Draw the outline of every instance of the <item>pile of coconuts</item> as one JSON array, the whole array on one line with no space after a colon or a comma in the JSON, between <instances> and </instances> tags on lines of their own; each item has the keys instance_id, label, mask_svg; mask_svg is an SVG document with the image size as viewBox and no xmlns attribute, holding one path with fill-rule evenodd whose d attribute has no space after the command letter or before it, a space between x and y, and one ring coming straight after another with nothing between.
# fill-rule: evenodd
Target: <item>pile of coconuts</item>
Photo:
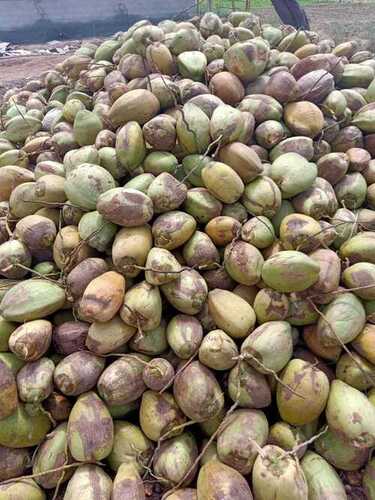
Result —
<instances>
[{"instance_id":1,"label":"pile of coconuts","mask_svg":"<svg viewBox=\"0 0 375 500\"><path fill-rule=\"evenodd\" d=\"M233 12L225 20L212 13L181 22L166 20L154 25L144 20L98 46L89 41L52 70L5 94L1 110L0 160L0 500L143 500L147 497L180 500L344 500L359 492L365 500L375 500L375 326L375 158L375 56L352 41L337 45L313 32L272 26L247 12Z\"/></svg>"}]
</instances>

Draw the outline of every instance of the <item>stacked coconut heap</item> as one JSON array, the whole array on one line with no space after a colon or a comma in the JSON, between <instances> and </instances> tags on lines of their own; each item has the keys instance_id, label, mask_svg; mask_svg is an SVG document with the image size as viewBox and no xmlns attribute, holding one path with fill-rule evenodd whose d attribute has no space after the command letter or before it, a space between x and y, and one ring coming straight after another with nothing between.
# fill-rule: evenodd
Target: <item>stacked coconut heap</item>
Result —
<instances>
[{"instance_id":1,"label":"stacked coconut heap","mask_svg":"<svg viewBox=\"0 0 375 500\"><path fill-rule=\"evenodd\" d=\"M5 95L0 138L0 267L1 279L0 362L0 499L141 500L155 489L171 500L268 500L343 499L358 485L370 500L375 498L375 460L370 459L375 433L375 159L375 58L352 41L335 46L331 40L320 40L318 34L262 24L256 16L237 11L225 22L211 13L190 22L162 21L157 27L144 20L97 47L88 42L56 68Z\"/></svg>"}]
</instances>

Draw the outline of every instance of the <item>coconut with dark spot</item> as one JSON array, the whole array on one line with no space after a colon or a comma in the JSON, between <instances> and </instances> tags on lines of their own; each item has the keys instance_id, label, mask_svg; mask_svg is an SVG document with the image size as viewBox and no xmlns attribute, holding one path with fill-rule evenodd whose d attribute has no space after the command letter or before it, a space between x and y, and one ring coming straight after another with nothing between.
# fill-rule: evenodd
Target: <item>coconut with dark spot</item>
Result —
<instances>
[{"instance_id":1,"label":"coconut with dark spot","mask_svg":"<svg viewBox=\"0 0 375 500\"><path fill-rule=\"evenodd\" d=\"M248 146L240 142L234 142L220 148L218 157L220 161L234 169L241 178L244 183L249 183L259 175L262 173L263 169L261 161L258 155Z\"/></svg>"},{"instance_id":2,"label":"coconut with dark spot","mask_svg":"<svg viewBox=\"0 0 375 500\"><path fill-rule=\"evenodd\" d=\"M17 386L20 399L26 403L37 404L46 399L53 392L53 375L55 366L52 360L44 356L36 361L27 363L17 374Z\"/></svg>"},{"instance_id":3,"label":"coconut with dark spot","mask_svg":"<svg viewBox=\"0 0 375 500\"><path fill-rule=\"evenodd\" d=\"M238 349L233 339L222 330L213 330L204 337L199 349L199 361L206 366L214 370L226 370L230 369L235 365L238 354Z\"/></svg>"},{"instance_id":4,"label":"coconut with dark spot","mask_svg":"<svg viewBox=\"0 0 375 500\"><path fill-rule=\"evenodd\" d=\"M162 114L153 118L143 126L143 134L146 141L149 144L155 149L159 151L172 151L176 142L176 122L172 116Z\"/></svg>"},{"instance_id":5,"label":"coconut with dark spot","mask_svg":"<svg viewBox=\"0 0 375 500\"><path fill-rule=\"evenodd\" d=\"M255 296L253 302L253 306L257 319L260 324L272 321L284 320L289 316L290 303L287 295L268 288L264 288L255 292Z\"/></svg>"},{"instance_id":6,"label":"coconut with dark spot","mask_svg":"<svg viewBox=\"0 0 375 500\"><path fill-rule=\"evenodd\" d=\"M274 424L270 427L270 430L267 443L270 444L275 445L281 448L286 451L291 451L296 448L296 453L299 459L303 457L307 449L307 445L303 445L307 437L303 431L303 427L293 426L283 421L279 421Z\"/></svg>"},{"instance_id":7,"label":"coconut with dark spot","mask_svg":"<svg viewBox=\"0 0 375 500\"><path fill-rule=\"evenodd\" d=\"M51 422L47 415L38 408L33 409L24 404L19 403L16 409L8 417L1 420L0 435L0 445L12 448L28 448L40 444L45 438L51 426Z\"/></svg>"},{"instance_id":8,"label":"coconut with dark spot","mask_svg":"<svg viewBox=\"0 0 375 500\"><path fill-rule=\"evenodd\" d=\"M320 244L321 227L318 221L307 215L301 213L289 214L281 220L280 231L280 239L285 250L296 250L304 252L310 252L316 249Z\"/></svg>"},{"instance_id":9,"label":"coconut with dark spot","mask_svg":"<svg viewBox=\"0 0 375 500\"><path fill-rule=\"evenodd\" d=\"M184 433L178 436L173 437L164 441L155 455L154 462L154 468L155 472L162 482L170 486L176 485L182 482L182 486L186 486L191 483L196 473L197 465L193 466L198 455L198 448L194 436L189 433ZM176 461L176 454L181 460Z\"/></svg>"},{"instance_id":10,"label":"coconut with dark spot","mask_svg":"<svg viewBox=\"0 0 375 500\"><path fill-rule=\"evenodd\" d=\"M151 228L147 224L141 226L121 229L116 235L112 247L112 257L113 263L117 271L127 277L136 277L141 271L140 267L145 266L147 256L152 247L152 239Z\"/></svg>"},{"instance_id":11,"label":"coconut with dark spot","mask_svg":"<svg viewBox=\"0 0 375 500\"><path fill-rule=\"evenodd\" d=\"M234 106L240 102L244 98L245 90L241 81L237 76L227 71L223 71L215 74L211 79L209 85L210 90L212 94L218 96L225 104L229 104Z\"/></svg>"},{"instance_id":12,"label":"coconut with dark spot","mask_svg":"<svg viewBox=\"0 0 375 500\"><path fill-rule=\"evenodd\" d=\"M26 498L29 500L45 500L45 493L37 484L33 479L26 479L18 481L16 480L9 483L1 484L0 487L0 498Z\"/></svg>"},{"instance_id":13,"label":"coconut with dark spot","mask_svg":"<svg viewBox=\"0 0 375 500\"><path fill-rule=\"evenodd\" d=\"M297 153L308 161L312 161L314 154L314 144L311 138L300 135L295 136L284 139L271 149L269 156L269 159L273 162L280 156L287 153Z\"/></svg>"},{"instance_id":14,"label":"coconut with dark spot","mask_svg":"<svg viewBox=\"0 0 375 500\"><path fill-rule=\"evenodd\" d=\"M64 358L56 367L54 374L54 381L55 387L67 396L77 396L92 389L96 384L105 366L105 359L97 356L88 351L79 351L71 354Z\"/></svg>"},{"instance_id":15,"label":"coconut with dark spot","mask_svg":"<svg viewBox=\"0 0 375 500\"><path fill-rule=\"evenodd\" d=\"M304 214L319 220L334 215L338 207L338 203L334 189L329 182L325 179L317 177L310 188L304 192L296 196L293 200L293 205L295 209Z\"/></svg>"},{"instance_id":16,"label":"coconut with dark spot","mask_svg":"<svg viewBox=\"0 0 375 500\"><path fill-rule=\"evenodd\" d=\"M48 349L51 343L52 333L52 324L46 320L33 320L25 323L17 328L11 335L9 339L9 347L12 352L25 361L35 361L43 356Z\"/></svg>"},{"instance_id":17,"label":"coconut with dark spot","mask_svg":"<svg viewBox=\"0 0 375 500\"><path fill-rule=\"evenodd\" d=\"M53 243L56 237L56 226L50 219L34 214L21 219L17 224L15 230L15 236L25 244L34 257L49 255L44 252L52 250Z\"/></svg>"},{"instance_id":18,"label":"coconut with dark spot","mask_svg":"<svg viewBox=\"0 0 375 500\"><path fill-rule=\"evenodd\" d=\"M321 357L321 358L336 362L339 358L341 353L341 345L337 344L336 345L328 346L323 345L320 339L317 334L317 329L316 325L309 325L304 328L303 333L303 338L305 343L311 352L317 356Z\"/></svg>"},{"instance_id":19,"label":"coconut with dark spot","mask_svg":"<svg viewBox=\"0 0 375 500\"><path fill-rule=\"evenodd\" d=\"M257 178L246 185L241 201L249 213L254 216L264 216L270 218L274 217L280 208L282 195L280 190L275 182L269 177L264 175Z\"/></svg>"},{"instance_id":20,"label":"coconut with dark spot","mask_svg":"<svg viewBox=\"0 0 375 500\"><path fill-rule=\"evenodd\" d=\"M328 346L346 344L354 340L361 331L365 325L366 319L366 315L365 310L360 300L352 293L347 292L335 296L334 298L323 310L324 317L320 316L317 326L317 334L322 344Z\"/></svg>"},{"instance_id":21,"label":"coconut with dark spot","mask_svg":"<svg viewBox=\"0 0 375 500\"><path fill-rule=\"evenodd\" d=\"M206 233L200 231L196 231L183 248L183 256L186 263L189 267L207 269L215 268L215 264L218 264L220 259L218 250L210 238Z\"/></svg>"},{"instance_id":22,"label":"coconut with dark spot","mask_svg":"<svg viewBox=\"0 0 375 500\"><path fill-rule=\"evenodd\" d=\"M158 441L162 436L171 437L181 434L183 431L182 425L186 422L186 418L177 404L175 398L168 392L159 393L149 390L143 393L140 410L140 426L147 437L153 441Z\"/></svg>"},{"instance_id":23,"label":"coconut with dark spot","mask_svg":"<svg viewBox=\"0 0 375 500\"><path fill-rule=\"evenodd\" d=\"M79 321L67 321L53 328L52 343L54 348L58 354L68 355L85 349L85 344L90 324Z\"/></svg>"},{"instance_id":24,"label":"coconut with dark spot","mask_svg":"<svg viewBox=\"0 0 375 500\"><path fill-rule=\"evenodd\" d=\"M296 459L277 446L273 445L267 445L262 450L263 453L258 455L255 461L252 473L253 489L255 497L261 500L273 497L276 495L288 496L288 498L295 500L305 500L308 495L308 487L305 476Z\"/></svg>"},{"instance_id":25,"label":"coconut with dark spot","mask_svg":"<svg viewBox=\"0 0 375 500\"><path fill-rule=\"evenodd\" d=\"M51 394L43 403L44 408L49 412L54 420L58 422L65 421L68 419L71 410L72 404L68 398L61 394L57 392L52 392Z\"/></svg>"},{"instance_id":26,"label":"coconut with dark spot","mask_svg":"<svg viewBox=\"0 0 375 500\"><path fill-rule=\"evenodd\" d=\"M85 210L95 210L97 201L102 193L115 188L115 182L111 174L102 167L92 164L83 164L79 166L68 175L65 185L65 190L68 200L75 205L76 205ZM46 176L41 179L44 179L48 176Z\"/></svg>"},{"instance_id":27,"label":"coconut with dark spot","mask_svg":"<svg viewBox=\"0 0 375 500\"><path fill-rule=\"evenodd\" d=\"M183 371L179 373L175 379L173 390L177 403L185 415L189 418L198 422L207 420L218 414L221 410L224 404L224 396L216 379L210 370L199 362L195 361L186 367Z\"/></svg>"},{"instance_id":28,"label":"coconut with dark spot","mask_svg":"<svg viewBox=\"0 0 375 500\"><path fill-rule=\"evenodd\" d=\"M14 413L18 406L18 401L17 386L15 377L10 368L2 361L0 361L0 379L1 383L0 396L0 418L1 420L8 417Z\"/></svg>"},{"instance_id":29,"label":"coconut with dark spot","mask_svg":"<svg viewBox=\"0 0 375 500\"><path fill-rule=\"evenodd\" d=\"M179 314L179 315L174 316L168 324L166 333L167 335L167 341L171 348L178 357L182 359L189 359L193 354L197 352L203 337L203 330L202 325L198 319L190 315Z\"/></svg>"},{"instance_id":30,"label":"coconut with dark spot","mask_svg":"<svg viewBox=\"0 0 375 500\"><path fill-rule=\"evenodd\" d=\"M252 500L253 498L249 485L243 476L234 469L220 462L214 461L210 461L201 467L198 477L197 484L197 492L200 500L218 500L226 496L238 500Z\"/></svg>"},{"instance_id":31,"label":"coconut with dark spot","mask_svg":"<svg viewBox=\"0 0 375 500\"><path fill-rule=\"evenodd\" d=\"M166 359L162 358L153 358L144 369L143 374L143 380L146 386L150 389L154 391L159 391L166 387L173 382L175 371L172 364Z\"/></svg>"},{"instance_id":32,"label":"coconut with dark spot","mask_svg":"<svg viewBox=\"0 0 375 500\"><path fill-rule=\"evenodd\" d=\"M2 465L1 469L0 478L1 482L14 478L18 477L24 474L28 466L30 461L29 450L20 448L21 449L2 447L4 446L0 446L0 457Z\"/></svg>"},{"instance_id":33,"label":"coconut with dark spot","mask_svg":"<svg viewBox=\"0 0 375 500\"><path fill-rule=\"evenodd\" d=\"M370 286L375 283L375 264L364 262L359 262L345 269L342 276L343 282L348 289L353 289L353 293L363 300L371 300L375 299L375 287Z\"/></svg>"},{"instance_id":34,"label":"coconut with dark spot","mask_svg":"<svg viewBox=\"0 0 375 500\"><path fill-rule=\"evenodd\" d=\"M266 444L269 430L267 419L262 411L241 409L236 411L226 420L224 428L219 432L217 440L217 451L219 460L233 468L245 476L251 472L254 462L258 453L258 447L262 447ZM258 445L257 447L254 442Z\"/></svg>"},{"instance_id":35,"label":"coconut with dark spot","mask_svg":"<svg viewBox=\"0 0 375 500\"><path fill-rule=\"evenodd\" d=\"M53 259L56 265L60 270L64 270L65 273L69 273L72 269L84 260L95 255L95 250L89 246L87 242L82 239L76 226L65 226L58 232L53 245Z\"/></svg>"},{"instance_id":36,"label":"coconut with dark spot","mask_svg":"<svg viewBox=\"0 0 375 500\"><path fill-rule=\"evenodd\" d=\"M154 239L155 246L169 250L174 250L188 241L194 232L197 224L194 217L186 213L178 211L173 211L166 214L163 214L156 218L152 226L152 232Z\"/></svg>"},{"instance_id":37,"label":"coconut with dark spot","mask_svg":"<svg viewBox=\"0 0 375 500\"><path fill-rule=\"evenodd\" d=\"M155 213L162 213L169 212L178 208L185 201L187 193L187 189L185 185L179 182L177 179L167 172L163 172L155 178L148 188L147 194L151 199L153 203Z\"/></svg>"},{"instance_id":38,"label":"coconut with dark spot","mask_svg":"<svg viewBox=\"0 0 375 500\"><path fill-rule=\"evenodd\" d=\"M224 258L225 268L229 275L238 283L249 286L257 283L260 279L264 260L262 255L256 247L243 241L237 241L229 244L225 249Z\"/></svg>"},{"instance_id":39,"label":"coconut with dark spot","mask_svg":"<svg viewBox=\"0 0 375 500\"><path fill-rule=\"evenodd\" d=\"M255 131L256 140L259 145L267 150L271 149L276 151L276 146L284 140L287 135L287 130L285 126L279 122L275 120L268 120L260 124L259 124Z\"/></svg>"},{"instance_id":40,"label":"coconut with dark spot","mask_svg":"<svg viewBox=\"0 0 375 500\"><path fill-rule=\"evenodd\" d=\"M33 462L33 474L42 474L36 477L36 482L42 487L46 489L55 488L57 485L69 480L73 473L73 469L68 469L64 472L60 471L41 475L46 471L64 466L71 462L67 446L67 423L65 422L54 429L48 436L38 449Z\"/></svg>"},{"instance_id":41,"label":"coconut with dark spot","mask_svg":"<svg viewBox=\"0 0 375 500\"><path fill-rule=\"evenodd\" d=\"M228 393L232 401L238 403L241 408L260 409L269 406L271 402L271 390L266 378L266 377L244 361L239 361L232 369L229 373L228 382Z\"/></svg>"},{"instance_id":42,"label":"coconut with dark spot","mask_svg":"<svg viewBox=\"0 0 375 500\"><path fill-rule=\"evenodd\" d=\"M87 392L79 397L73 407L68 420L67 436L69 449L74 459L80 461L99 461L107 457L111 451L113 446L113 421L105 405L94 392Z\"/></svg>"},{"instance_id":43,"label":"coconut with dark spot","mask_svg":"<svg viewBox=\"0 0 375 500\"><path fill-rule=\"evenodd\" d=\"M334 380L332 383L326 410L326 416L328 424L331 430L339 435L353 445L359 448L367 448L372 447L375 440L375 408L363 393L340 380Z\"/></svg>"},{"instance_id":44,"label":"coconut with dark spot","mask_svg":"<svg viewBox=\"0 0 375 500\"><path fill-rule=\"evenodd\" d=\"M197 222L203 224L207 223L212 219L220 215L224 206L214 194L204 187L196 187L188 190L186 199L184 205L184 210L193 217L194 217Z\"/></svg>"},{"instance_id":45,"label":"coconut with dark spot","mask_svg":"<svg viewBox=\"0 0 375 500\"><path fill-rule=\"evenodd\" d=\"M145 277L147 282L155 286L164 284L177 279L182 270L182 266L171 252L165 249L153 247L148 253L145 268L146 266Z\"/></svg>"},{"instance_id":46,"label":"coconut with dark spot","mask_svg":"<svg viewBox=\"0 0 375 500\"><path fill-rule=\"evenodd\" d=\"M29 250L23 242L16 240L10 240L0 244L0 276L10 279L22 279L28 272L28 270L31 265L31 255Z\"/></svg>"},{"instance_id":47,"label":"coconut with dark spot","mask_svg":"<svg viewBox=\"0 0 375 500\"><path fill-rule=\"evenodd\" d=\"M145 281L142 281L131 288L126 292L122 308L121 307L120 315L123 321L129 325L140 328L143 331L149 331L158 327L161 321L162 309L162 304L160 292L158 287L151 285Z\"/></svg>"},{"instance_id":48,"label":"coconut with dark spot","mask_svg":"<svg viewBox=\"0 0 375 500\"><path fill-rule=\"evenodd\" d=\"M140 354L136 355L125 355L119 359L111 363L104 371L100 377L97 385L99 394L108 405L123 405L137 400L143 393L146 389L142 376L143 374L144 364L149 359Z\"/></svg>"},{"instance_id":49,"label":"coconut with dark spot","mask_svg":"<svg viewBox=\"0 0 375 500\"><path fill-rule=\"evenodd\" d=\"M193 269L186 269L180 273L177 279L161 286L163 294L169 303L179 311L185 314L195 314L199 312L203 305L207 297L208 290L206 282L200 274Z\"/></svg>"},{"instance_id":50,"label":"coconut with dark spot","mask_svg":"<svg viewBox=\"0 0 375 500\"><path fill-rule=\"evenodd\" d=\"M319 177L324 178L333 185L340 181L346 174L348 170L349 166L349 160L348 156L344 153L328 153L320 158L317 163L318 173Z\"/></svg>"},{"instance_id":51,"label":"coconut with dark spot","mask_svg":"<svg viewBox=\"0 0 375 500\"><path fill-rule=\"evenodd\" d=\"M375 263L375 232L369 231L364 231L352 237L350 237L341 245L340 250L340 256L345 259L346 257L353 264L359 262L366 262Z\"/></svg>"},{"instance_id":52,"label":"coconut with dark spot","mask_svg":"<svg viewBox=\"0 0 375 500\"><path fill-rule=\"evenodd\" d=\"M96 465L86 464L76 469L72 477L69 482L65 492L64 500L74 500L78 498L81 500L94 500L98 498L105 500L110 500L112 491L112 481L109 475L100 467Z\"/></svg>"},{"instance_id":53,"label":"coconut with dark spot","mask_svg":"<svg viewBox=\"0 0 375 500\"><path fill-rule=\"evenodd\" d=\"M8 201L10 197L13 190L19 185L28 182L34 181L34 174L30 171L20 166L14 165L7 165L1 167L0 178L0 182L1 186L0 191L0 201Z\"/></svg>"},{"instance_id":54,"label":"coconut with dark spot","mask_svg":"<svg viewBox=\"0 0 375 500\"><path fill-rule=\"evenodd\" d=\"M292 334L290 324L284 321L269 321L256 328L245 340L241 347L241 353L249 364L261 373L267 374L271 370L277 373L284 368L291 358L293 350Z\"/></svg>"},{"instance_id":55,"label":"coconut with dark spot","mask_svg":"<svg viewBox=\"0 0 375 500\"><path fill-rule=\"evenodd\" d=\"M289 71L280 69L279 71L276 71L270 74L270 78L265 87L264 93L278 100L280 103L285 104L290 101L295 100L300 90L300 86L298 81L298 86L295 78Z\"/></svg>"},{"instance_id":56,"label":"coconut with dark spot","mask_svg":"<svg viewBox=\"0 0 375 500\"><path fill-rule=\"evenodd\" d=\"M147 463L152 454L153 446L150 440L145 435L138 426L123 420L114 420L114 444L112 450L107 459L111 469L116 472L123 463L130 464L136 467L136 468L140 474L143 470L143 465Z\"/></svg>"},{"instance_id":57,"label":"coconut with dark spot","mask_svg":"<svg viewBox=\"0 0 375 500\"><path fill-rule=\"evenodd\" d=\"M373 341L375 333L375 326L368 322L360 333L351 344L352 346L357 352L371 363L374 364L375 362L375 355Z\"/></svg>"},{"instance_id":58,"label":"coconut with dark spot","mask_svg":"<svg viewBox=\"0 0 375 500\"><path fill-rule=\"evenodd\" d=\"M120 500L126 498L132 498L140 500L145 500L146 498L144 487L141 477L139 473L136 469L133 464L121 464L114 479L113 486L112 497L111 495L112 500Z\"/></svg>"},{"instance_id":59,"label":"coconut with dark spot","mask_svg":"<svg viewBox=\"0 0 375 500\"><path fill-rule=\"evenodd\" d=\"M355 471L360 469L367 462L369 454L369 449L356 446L341 435L334 432L329 428L325 433L316 440L314 444L316 451L334 467L346 471Z\"/></svg>"},{"instance_id":60,"label":"coconut with dark spot","mask_svg":"<svg viewBox=\"0 0 375 500\"><path fill-rule=\"evenodd\" d=\"M308 255L319 264L320 268L319 279L314 285L304 292L306 294L313 297L315 303L326 304L333 300L334 296L329 293L334 292L339 288L341 269L341 263L339 257L333 250L326 248L316 250Z\"/></svg>"},{"instance_id":61,"label":"coconut with dark spot","mask_svg":"<svg viewBox=\"0 0 375 500\"><path fill-rule=\"evenodd\" d=\"M226 216L218 216L211 219L208 223L205 228L205 232L209 235L214 244L218 246L224 246L231 242L235 237L239 235L240 230L241 226L239 222L232 217Z\"/></svg>"},{"instance_id":62,"label":"coconut with dark spot","mask_svg":"<svg viewBox=\"0 0 375 500\"><path fill-rule=\"evenodd\" d=\"M269 247L274 242L275 238L275 231L273 226L270 220L267 217L261 216L250 218L243 226L241 232L241 238L248 243L249 243L259 249L263 249Z\"/></svg>"},{"instance_id":63,"label":"coconut with dark spot","mask_svg":"<svg viewBox=\"0 0 375 500\"><path fill-rule=\"evenodd\" d=\"M95 322L91 324L88 330L87 336L85 339L85 347L89 349L92 352L98 355L102 355L114 352L118 349L124 348L128 341L133 337L136 332L136 328L123 322L119 315L117 315L107 322Z\"/></svg>"},{"instance_id":64,"label":"coconut with dark spot","mask_svg":"<svg viewBox=\"0 0 375 500\"><path fill-rule=\"evenodd\" d=\"M336 365L336 378L361 391L365 391L374 386L375 380L375 367L364 358L360 356L355 352L351 352L350 355L346 353L342 354Z\"/></svg>"},{"instance_id":65,"label":"coconut with dark spot","mask_svg":"<svg viewBox=\"0 0 375 500\"><path fill-rule=\"evenodd\" d=\"M126 188L114 188L107 191L99 196L96 207L99 213L103 215L108 220L118 225L125 227L131 227L140 226L150 221L153 215L153 207L152 200L145 194L134 189Z\"/></svg>"},{"instance_id":66,"label":"coconut with dark spot","mask_svg":"<svg viewBox=\"0 0 375 500\"><path fill-rule=\"evenodd\" d=\"M85 290L79 304L79 312L81 317L90 322L98 321L103 322L111 320L118 312L124 300L125 288L125 280L123 276L116 272L112 271L108 271L91 281Z\"/></svg>"},{"instance_id":67,"label":"coconut with dark spot","mask_svg":"<svg viewBox=\"0 0 375 500\"><path fill-rule=\"evenodd\" d=\"M278 382L277 389L277 405L281 416L283 420L293 425L303 425L311 422L318 418L323 411L327 402L329 391L329 381L327 377L323 372L312 365L300 359L293 359L287 365L281 376L282 384ZM306 401L310 402L306 407Z\"/></svg>"}]
</instances>

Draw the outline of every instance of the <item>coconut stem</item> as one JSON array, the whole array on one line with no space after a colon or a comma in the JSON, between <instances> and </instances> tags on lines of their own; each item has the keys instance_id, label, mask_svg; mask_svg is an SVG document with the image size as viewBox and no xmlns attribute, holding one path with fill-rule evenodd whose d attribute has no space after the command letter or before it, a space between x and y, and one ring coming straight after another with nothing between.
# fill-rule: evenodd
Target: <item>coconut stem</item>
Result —
<instances>
[{"instance_id":1,"label":"coconut stem","mask_svg":"<svg viewBox=\"0 0 375 500\"><path fill-rule=\"evenodd\" d=\"M321 431L317 434L311 437L310 439L303 442L294 447L292 450L286 452L287 455L292 455L297 457L297 454L299 450L310 444L314 442L328 431L328 426L325 426L322 431Z\"/></svg>"},{"instance_id":2,"label":"coconut stem","mask_svg":"<svg viewBox=\"0 0 375 500\"><path fill-rule=\"evenodd\" d=\"M167 390L174 382L177 376L189 366L196 356L197 354L197 352L195 352L186 362L174 375L172 379L159 391L159 394L161 394Z\"/></svg>"},{"instance_id":3,"label":"coconut stem","mask_svg":"<svg viewBox=\"0 0 375 500\"><path fill-rule=\"evenodd\" d=\"M208 146L202 157L196 166L180 181L180 185L184 183L185 181L189 179L190 175L194 173L197 169L201 167L205 158L208 156L211 149L214 145L218 146L212 156L215 157L217 154L219 146L220 147L222 139L223 139L223 135L221 133L221 135L208 145ZM187 127L188 129L188 125L185 123Z\"/></svg>"},{"instance_id":4,"label":"coconut stem","mask_svg":"<svg viewBox=\"0 0 375 500\"><path fill-rule=\"evenodd\" d=\"M23 264L16 262L12 264L1 270L1 272L6 272L10 271L13 267L18 267L27 271L35 275L44 280L46 280L58 285L60 286L62 285L58 282L47 277L49 276L45 275L44 275L28 267Z\"/></svg>"},{"instance_id":5,"label":"coconut stem","mask_svg":"<svg viewBox=\"0 0 375 500\"><path fill-rule=\"evenodd\" d=\"M306 298L306 300L311 300L322 295L336 295L349 292L353 292L366 289L375 288L375 281L374 284L360 286L346 289L323 292L319 294L313 295Z\"/></svg>"},{"instance_id":6,"label":"coconut stem","mask_svg":"<svg viewBox=\"0 0 375 500\"><path fill-rule=\"evenodd\" d=\"M57 496L59 492L60 487L65 477L65 471L59 478L55 488L54 494L52 498L52 500L56 500ZM64 466L68 464L69 458L68 441L66 440L64 452L65 453L65 457Z\"/></svg>"},{"instance_id":7,"label":"coconut stem","mask_svg":"<svg viewBox=\"0 0 375 500\"><path fill-rule=\"evenodd\" d=\"M303 399L307 399L305 397L297 392L292 388L288 385L283 382L280 378L275 371L267 367L259 360L253 355L250 353L243 353L245 354L241 354L238 358L246 360L246 358L249 358L256 362L262 369L274 377L276 381L286 389L291 392L295 395Z\"/></svg>"},{"instance_id":8,"label":"coconut stem","mask_svg":"<svg viewBox=\"0 0 375 500\"><path fill-rule=\"evenodd\" d=\"M29 475L19 476L19 477L6 480L0 483L2 485L20 481L44 476L51 473L58 472L73 468L78 467L85 465L96 465L104 467L106 465L101 462L73 462L75 463L65 465L55 468L51 469L41 472Z\"/></svg>"}]
</instances>

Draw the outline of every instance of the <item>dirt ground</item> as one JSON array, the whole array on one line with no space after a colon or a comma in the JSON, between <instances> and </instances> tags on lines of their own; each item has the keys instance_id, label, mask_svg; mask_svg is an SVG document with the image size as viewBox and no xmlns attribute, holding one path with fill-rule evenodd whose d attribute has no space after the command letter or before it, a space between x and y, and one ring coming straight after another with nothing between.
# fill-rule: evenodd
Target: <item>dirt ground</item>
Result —
<instances>
[{"instance_id":1,"label":"dirt ground","mask_svg":"<svg viewBox=\"0 0 375 500\"><path fill-rule=\"evenodd\" d=\"M0 93L8 88L12 86L20 86L24 84L27 79L32 79L38 77L41 73L54 67L58 63L64 60L68 55L41 55L39 56L21 56L9 57L0 59Z\"/></svg>"},{"instance_id":2,"label":"dirt ground","mask_svg":"<svg viewBox=\"0 0 375 500\"><path fill-rule=\"evenodd\" d=\"M375 31L373 27L375 23L375 3L360 3L317 4L306 8L312 29L320 33L325 37L333 38L337 42L352 39L361 40L363 47L375 51ZM0 98L7 89L14 86L21 86L26 80L38 77L43 71L53 68L55 64L64 60L68 54L62 55L53 54L49 55L37 55L0 58ZM256 9L256 13L260 15L265 22L278 23L277 15L273 9L266 8L262 9ZM31 46L23 46L28 49Z\"/></svg>"}]
</instances>

